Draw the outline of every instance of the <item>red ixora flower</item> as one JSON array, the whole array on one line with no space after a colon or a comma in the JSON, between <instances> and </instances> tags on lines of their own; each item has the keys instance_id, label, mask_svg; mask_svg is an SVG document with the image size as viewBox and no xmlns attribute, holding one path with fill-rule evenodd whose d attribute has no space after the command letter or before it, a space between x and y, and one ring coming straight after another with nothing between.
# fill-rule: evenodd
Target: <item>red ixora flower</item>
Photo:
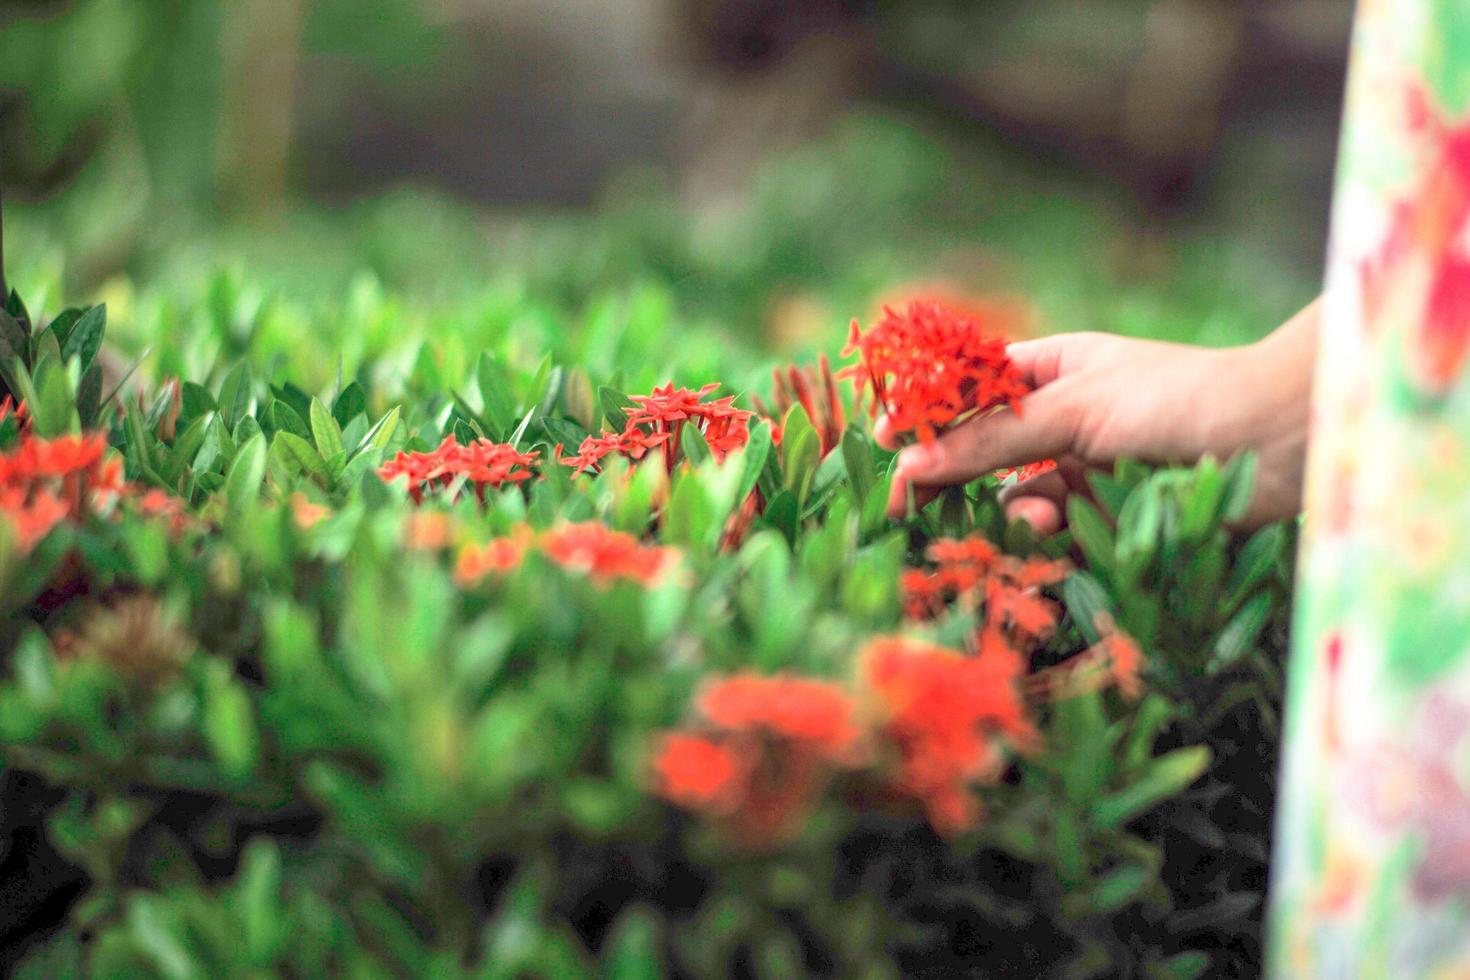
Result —
<instances>
[{"instance_id":1,"label":"red ixora flower","mask_svg":"<svg viewBox=\"0 0 1470 980\"><path fill-rule=\"evenodd\" d=\"M914 432L921 442L932 442L940 430L965 417L1004 405L1019 412L1021 399L1031 388L1006 354L1006 342L993 325L989 337L983 324L974 317L932 301L914 301L902 314L885 307L881 322L865 333L854 319L844 356L859 355L859 363L844 370L841 375L854 377L859 391L870 387L875 397L874 411L881 407L896 432Z\"/></svg>"},{"instance_id":2,"label":"red ixora flower","mask_svg":"<svg viewBox=\"0 0 1470 980\"><path fill-rule=\"evenodd\" d=\"M28 552L63 521L81 522L90 514L114 502L122 488L122 469L118 459L104 459L107 443L104 434L65 435L51 439L38 438L26 432L8 452L0 453L0 517L10 525L14 542L22 554Z\"/></svg>"},{"instance_id":3,"label":"red ixora flower","mask_svg":"<svg viewBox=\"0 0 1470 980\"><path fill-rule=\"evenodd\" d=\"M455 568L455 579L462 586L470 586L493 574L504 574L520 566L531 544L532 534L529 528L521 526L508 536L494 539L480 545L468 545L460 551Z\"/></svg>"},{"instance_id":4,"label":"red ixora flower","mask_svg":"<svg viewBox=\"0 0 1470 980\"><path fill-rule=\"evenodd\" d=\"M656 585L678 562L678 553L675 549L645 544L632 534L616 531L596 521L563 525L546 532L538 540L539 549L552 561L564 567L584 572L597 584L607 584L620 579L635 581L644 585Z\"/></svg>"},{"instance_id":5,"label":"red ixora flower","mask_svg":"<svg viewBox=\"0 0 1470 980\"><path fill-rule=\"evenodd\" d=\"M675 387L671 382L646 395L629 396L635 407L627 410L628 416L624 429L618 432L609 431L584 438L576 454L561 458L561 464L574 467L576 475L599 468L605 456L618 453L638 462L652 449L662 447L667 468L672 473L680 458L680 437L684 424L698 427L716 461L723 461L726 455L746 445L749 439L749 422L755 413L733 407L734 396L704 402L721 385L712 383L697 390Z\"/></svg>"},{"instance_id":6,"label":"red ixora flower","mask_svg":"<svg viewBox=\"0 0 1470 980\"><path fill-rule=\"evenodd\" d=\"M976 608L983 601L986 622L1002 630L1020 646L1028 646L1053 632L1060 612L1055 602L1040 594L1041 587L1057 583L1068 575L1069 564L1040 557L1022 558L1003 554L982 535L961 540L939 539L931 544L926 554L935 566L931 569L906 569L899 580L908 617L921 620L937 615L953 600Z\"/></svg>"},{"instance_id":7,"label":"red ixora flower","mask_svg":"<svg viewBox=\"0 0 1470 980\"><path fill-rule=\"evenodd\" d=\"M654 762L657 792L670 801L685 808L715 813L727 813L741 802L744 781L749 777L745 757L734 747L716 738L704 735L671 732L665 734Z\"/></svg>"},{"instance_id":8,"label":"red ixora flower","mask_svg":"<svg viewBox=\"0 0 1470 980\"><path fill-rule=\"evenodd\" d=\"M801 822L837 770L853 767L863 760L857 701L839 684L806 678L745 673L717 680L705 688L698 701L705 728L701 731L667 733L654 763L658 792L673 803L721 818L733 835L751 846L763 847L781 839Z\"/></svg>"},{"instance_id":9,"label":"red ixora flower","mask_svg":"<svg viewBox=\"0 0 1470 980\"><path fill-rule=\"evenodd\" d=\"M711 724L727 732L763 733L800 743L826 758L836 760L851 757L861 737L861 730L855 721L856 703L844 689L833 683L797 677L771 676L743 673L721 680L705 689L698 701L699 711Z\"/></svg>"},{"instance_id":10,"label":"red ixora flower","mask_svg":"<svg viewBox=\"0 0 1470 980\"><path fill-rule=\"evenodd\" d=\"M901 637L885 637L872 640L860 655L864 682L874 695L881 720L881 737L895 748L899 759L893 787L919 800L937 831L950 834L971 827L981 814L971 785L996 781L1005 765L1002 742L1021 749L1033 745L1037 736L1016 683L1020 666L1018 659L998 654L984 644L979 656L966 656L932 644Z\"/></svg>"},{"instance_id":11,"label":"red ixora flower","mask_svg":"<svg viewBox=\"0 0 1470 980\"><path fill-rule=\"evenodd\" d=\"M649 433L634 425L630 425L621 433L606 432L596 436L589 436L580 444L577 454L559 458L562 465L575 467L574 475L579 475L590 470L598 470L606 456L613 454L620 454L634 461L641 460L651 450L667 442L670 437L670 433Z\"/></svg>"},{"instance_id":12,"label":"red ixora flower","mask_svg":"<svg viewBox=\"0 0 1470 980\"><path fill-rule=\"evenodd\" d=\"M522 453L509 444L479 438L468 445L460 445L452 435L445 437L436 449L426 452L403 451L379 468L378 475L388 483L400 477L406 477L409 494L415 502L420 502L425 491L445 488L463 476L475 489L476 494L482 499L485 488L497 488L508 483L518 483L530 478L539 455L536 451Z\"/></svg>"}]
</instances>

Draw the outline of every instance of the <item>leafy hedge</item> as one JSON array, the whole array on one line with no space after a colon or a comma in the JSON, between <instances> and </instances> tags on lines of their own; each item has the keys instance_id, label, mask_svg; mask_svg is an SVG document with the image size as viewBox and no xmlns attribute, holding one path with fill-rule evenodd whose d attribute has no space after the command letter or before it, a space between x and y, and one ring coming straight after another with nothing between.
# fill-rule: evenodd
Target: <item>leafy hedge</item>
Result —
<instances>
[{"instance_id":1,"label":"leafy hedge","mask_svg":"<svg viewBox=\"0 0 1470 980\"><path fill-rule=\"evenodd\" d=\"M613 453L579 476L554 456L628 420L659 344L681 339L702 383L724 356L674 324L667 306L617 306L541 357L506 315L496 336L394 346L392 308L373 307L361 349L338 352L347 374L322 379L297 368L321 357L313 337L261 336L282 326L228 290L157 322L164 371L190 380L149 384L102 369L103 308L33 319L13 295L0 322L4 390L27 404L0 419L0 576L0 757L3 761L0 957L23 976L394 976L911 975L1231 976L1257 969L1292 541L1282 525L1242 538L1223 529L1251 493L1252 460L1160 471L1125 463L1070 508L1071 531L1043 542L1002 517L991 478L947 495L905 523L882 516L891 457L820 398L801 397L776 420L753 419L744 446L720 448L690 423L635 462ZM1048 575L1017 591L1045 620L1005 685L1036 732L987 740L988 766L963 771L974 819L947 826L912 791L890 753L908 748L861 677L876 642L945 649L934 664L986 663L973 638L1003 626L993 594L906 616L904 569L932 569L936 542L985 539ZM786 779L810 730L779 724L793 700L748 705L745 726L714 718L709 691L753 674L822 691L846 707L869 754L791 784L771 833L738 834L738 806L669 782L669 733L752 737L760 778ZM1097 657L1110 638L1131 637L1145 653L1139 683ZM423 463L414 495L383 464ZM463 455L494 442L523 462ZM88 457L91 431L104 433L107 452ZM596 528L593 542L568 541L568 528Z\"/></svg>"}]
</instances>

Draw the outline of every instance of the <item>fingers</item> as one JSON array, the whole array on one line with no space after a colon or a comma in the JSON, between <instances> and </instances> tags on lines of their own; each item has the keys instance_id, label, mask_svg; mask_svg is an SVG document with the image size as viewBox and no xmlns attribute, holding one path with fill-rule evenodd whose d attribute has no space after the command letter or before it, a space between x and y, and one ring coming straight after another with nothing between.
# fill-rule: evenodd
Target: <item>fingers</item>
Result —
<instances>
[{"instance_id":1,"label":"fingers","mask_svg":"<svg viewBox=\"0 0 1470 980\"><path fill-rule=\"evenodd\" d=\"M875 442L882 448L889 451L896 451L901 444L899 434L894 429L886 414L878 416L874 426L873 433Z\"/></svg>"},{"instance_id":2,"label":"fingers","mask_svg":"<svg viewBox=\"0 0 1470 980\"><path fill-rule=\"evenodd\" d=\"M1006 351L1013 364L1021 373L1027 384L1035 389L1052 383L1063 374L1063 354L1069 348L1073 348L1087 336L1082 334L1057 334L1032 340L1008 344Z\"/></svg>"},{"instance_id":3,"label":"fingers","mask_svg":"<svg viewBox=\"0 0 1470 980\"><path fill-rule=\"evenodd\" d=\"M1063 382L1036 390L1026 400L1023 414L1001 411L971 420L944 434L932 443L911 445L900 453L896 476L921 486L941 486L964 483L997 469L1068 455L1075 445L1080 416L1068 385Z\"/></svg>"},{"instance_id":4,"label":"fingers","mask_svg":"<svg viewBox=\"0 0 1470 980\"><path fill-rule=\"evenodd\" d=\"M1075 443L1079 416L1069 386L1063 382L1038 389L1027 400L1024 416L1006 410L971 420L931 442L911 445L900 453L890 488L888 514L898 519L908 512L908 488L911 483L917 492L968 482L999 469L1044 459L1068 456Z\"/></svg>"},{"instance_id":5,"label":"fingers","mask_svg":"<svg viewBox=\"0 0 1470 980\"><path fill-rule=\"evenodd\" d=\"M1021 496L1013 499L1005 505L1005 513L1010 521L1027 521L1039 537L1046 537L1056 533L1061 529L1063 522L1063 510L1057 503L1045 497Z\"/></svg>"}]
</instances>

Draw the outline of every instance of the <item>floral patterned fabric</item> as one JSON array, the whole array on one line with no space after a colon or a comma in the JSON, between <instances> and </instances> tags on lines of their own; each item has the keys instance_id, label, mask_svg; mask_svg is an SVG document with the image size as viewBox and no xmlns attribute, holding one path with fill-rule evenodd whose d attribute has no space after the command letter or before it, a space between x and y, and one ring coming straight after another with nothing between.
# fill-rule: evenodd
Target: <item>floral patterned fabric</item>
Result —
<instances>
[{"instance_id":1,"label":"floral patterned fabric","mask_svg":"<svg viewBox=\"0 0 1470 980\"><path fill-rule=\"evenodd\" d=\"M1271 975L1312 978L1470 977L1470 370L1465 361L1470 342L1470 0L1361 0L1350 80L1316 385L1298 609L1288 690L1286 752L1270 919Z\"/></svg>"}]
</instances>

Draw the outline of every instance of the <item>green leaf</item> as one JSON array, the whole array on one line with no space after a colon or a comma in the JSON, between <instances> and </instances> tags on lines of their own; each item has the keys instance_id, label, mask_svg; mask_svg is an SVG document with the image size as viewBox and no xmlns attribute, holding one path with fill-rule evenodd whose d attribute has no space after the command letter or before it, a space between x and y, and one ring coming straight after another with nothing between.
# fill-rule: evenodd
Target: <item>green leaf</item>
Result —
<instances>
[{"instance_id":1,"label":"green leaf","mask_svg":"<svg viewBox=\"0 0 1470 980\"><path fill-rule=\"evenodd\" d=\"M265 474L267 445L263 433L256 433L237 451L227 476L225 487L226 498L232 507L240 507L246 500L258 497Z\"/></svg>"},{"instance_id":2,"label":"green leaf","mask_svg":"<svg viewBox=\"0 0 1470 980\"><path fill-rule=\"evenodd\" d=\"M1117 911L1135 900L1144 889L1154 881L1154 877L1147 868L1140 866L1125 866L1106 875L1099 880L1092 891L1092 904L1094 909L1100 912L1109 913Z\"/></svg>"},{"instance_id":3,"label":"green leaf","mask_svg":"<svg viewBox=\"0 0 1470 980\"><path fill-rule=\"evenodd\" d=\"M605 980L655 980L665 975L660 942L660 921L652 911L639 905L630 905L622 912L614 924L606 944L603 959Z\"/></svg>"},{"instance_id":4,"label":"green leaf","mask_svg":"<svg viewBox=\"0 0 1470 980\"><path fill-rule=\"evenodd\" d=\"M1112 531L1094 506L1079 495L1073 494L1067 500L1068 525L1090 568L1104 580L1110 580L1115 566L1115 546Z\"/></svg>"},{"instance_id":5,"label":"green leaf","mask_svg":"<svg viewBox=\"0 0 1470 980\"><path fill-rule=\"evenodd\" d=\"M1104 509L1109 517L1116 520L1131 491L1132 486L1100 470L1094 470L1087 473L1087 480L1099 505Z\"/></svg>"},{"instance_id":6,"label":"green leaf","mask_svg":"<svg viewBox=\"0 0 1470 980\"><path fill-rule=\"evenodd\" d=\"M254 769L259 751L259 737L250 698L241 684L228 669L208 671L204 699L203 732L208 748L223 772L230 778L238 780L247 777ZM246 450L242 447L242 457Z\"/></svg>"},{"instance_id":7,"label":"green leaf","mask_svg":"<svg viewBox=\"0 0 1470 980\"><path fill-rule=\"evenodd\" d=\"M627 395L610 387L603 386L598 389L599 400L604 420L609 430L620 432L625 430L629 414L638 407Z\"/></svg>"},{"instance_id":8,"label":"green leaf","mask_svg":"<svg viewBox=\"0 0 1470 980\"><path fill-rule=\"evenodd\" d=\"M1156 483L1145 483L1135 490L1124 504L1118 520L1116 551L1119 566L1128 567L1136 571L1147 566L1157 551L1162 519L1162 504ZM1129 584L1126 577L1119 584Z\"/></svg>"},{"instance_id":9,"label":"green leaf","mask_svg":"<svg viewBox=\"0 0 1470 980\"><path fill-rule=\"evenodd\" d=\"M91 366L101 348L106 324L106 304L100 304L87 310L77 321L64 340L61 350L63 360L69 360L76 356L80 361L81 368L84 372Z\"/></svg>"},{"instance_id":10,"label":"green leaf","mask_svg":"<svg viewBox=\"0 0 1470 980\"><path fill-rule=\"evenodd\" d=\"M589 434L579 425L566 419L547 417L542 420L542 425L552 442L561 444L570 449L577 447Z\"/></svg>"},{"instance_id":11,"label":"green leaf","mask_svg":"<svg viewBox=\"0 0 1470 980\"><path fill-rule=\"evenodd\" d=\"M1185 502L1179 529L1180 535L1189 540L1197 540L1215 527L1221 501L1226 488L1225 477L1218 464L1212 457L1206 456L1197 464L1193 474L1193 487Z\"/></svg>"},{"instance_id":12,"label":"green leaf","mask_svg":"<svg viewBox=\"0 0 1470 980\"><path fill-rule=\"evenodd\" d=\"M352 453L350 458L355 458L364 453L380 453L387 449L396 432L400 415L400 408L395 406L375 423L371 429L367 432Z\"/></svg>"},{"instance_id":13,"label":"green leaf","mask_svg":"<svg viewBox=\"0 0 1470 980\"><path fill-rule=\"evenodd\" d=\"M849 484L856 506L861 507L866 500L875 482L876 474L871 444L866 436L855 427L849 427L843 434L840 446Z\"/></svg>"},{"instance_id":14,"label":"green leaf","mask_svg":"<svg viewBox=\"0 0 1470 980\"><path fill-rule=\"evenodd\" d=\"M1253 534L1241 548L1234 562L1226 588L1227 608L1234 608L1254 589L1267 580L1278 566L1284 555L1288 529L1282 524L1272 524Z\"/></svg>"},{"instance_id":15,"label":"green leaf","mask_svg":"<svg viewBox=\"0 0 1470 980\"><path fill-rule=\"evenodd\" d=\"M81 376L76 398L77 413L82 430L89 430L96 427L101 405L101 392L103 381L103 373L100 364L94 363Z\"/></svg>"},{"instance_id":16,"label":"green leaf","mask_svg":"<svg viewBox=\"0 0 1470 980\"><path fill-rule=\"evenodd\" d=\"M206 388L193 382L185 381L181 387L181 418L193 419L218 409L215 399Z\"/></svg>"},{"instance_id":17,"label":"green leaf","mask_svg":"<svg viewBox=\"0 0 1470 980\"><path fill-rule=\"evenodd\" d=\"M144 426L141 410L130 398L125 406L124 425L124 434L127 448L126 459L133 469L137 477L144 478L156 486L169 488L168 484L156 471L153 455L155 442L154 437Z\"/></svg>"},{"instance_id":18,"label":"green leaf","mask_svg":"<svg viewBox=\"0 0 1470 980\"><path fill-rule=\"evenodd\" d=\"M1258 459L1255 453L1247 451L1239 454L1230 461L1225 470L1225 480L1226 484L1222 517L1228 524L1241 520L1247 512L1255 492Z\"/></svg>"},{"instance_id":19,"label":"green leaf","mask_svg":"<svg viewBox=\"0 0 1470 980\"><path fill-rule=\"evenodd\" d=\"M528 397L525 403L528 407L544 408L543 403L553 386L553 357L551 353L547 353L539 364L528 391Z\"/></svg>"},{"instance_id":20,"label":"green leaf","mask_svg":"<svg viewBox=\"0 0 1470 980\"><path fill-rule=\"evenodd\" d=\"M757 486L772 448L772 434L770 422L761 421L751 429L749 441L741 451L742 467L741 477L735 498L735 503L737 507L747 499Z\"/></svg>"},{"instance_id":21,"label":"green leaf","mask_svg":"<svg viewBox=\"0 0 1470 980\"><path fill-rule=\"evenodd\" d=\"M315 445L322 458L327 461L344 452L340 428L319 399L313 399L310 408L310 425Z\"/></svg>"},{"instance_id":22,"label":"green leaf","mask_svg":"<svg viewBox=\"0 0 1470 980\"><path fill-rule=\"evenodd\" d=\"M242 361L226 377L222 384L217 402L220 407L223 420L227 428L232 431L243 417L249 414L253 396L252 389L252 381L248 364Z\"/></svg>"},{"instance_id":23,"label":"green leaf","mask_svg":"<svg viewBox=\"0 0 1470 980\"><path fill-rule=\"evenodd\" d=\"M708 444L696 425L686 424L681 427L679 448L684 460L694 466L700 466L711 459L711 452Z\"/></svg>"},{"instance_id":24,"label":"green leaf","mask_svg":"<svg viewBox=\"0 0 1470 980\"><path fill-rule=\"evenodd\" d=\"M31 412L36 435L51 438L79 431L80 423L75 407L75 399L68 374L62 363L49 358L38 364L35 378L36 400L31 402Z\"/></svg>"},{"instance_id":25,"label":"green leaf","mask_svg":"<svg viewBox=\"0 0 1470 980\"><path fill-rule=\"evenodd\" d=\"M1229 621L1216 640L1210 664L1210 673L1227 669L1235 664L1252 649L1269 615L1272 605L1271 595L1259 594L1251 600Z\"/></svg>"},{"instance_id":26,"label":"green leaf","mask_svg":"<svg viewBox=\"0 0 1470 980\"><path fill-rule=\"evenodd\" d=\"M361 385L356 381L352 381L337 397L332 408L332 416L340 427L345 427L358 416L366 413L367 407L366 393Z\"/></svg>"},{"instance_id":27,"label":"green leaf","mask_svg":"<svg viewBox=\"0 0 1470 980\"><path fill-rule=\"evenodd\" d=\"M820 459L820 437L812 426L803 408L799 404L792 406L784 421L781 454L785 488L793 495L799 509L810 490Z\"/></svg>"},{"instance_id":28,"label":"green leaf","mask_svg":"<svg viewBox=\"0 0 1470 980\"><path fill-rule=\"evenodd\" d=\"M1103 828L1116 828L1147 811L1165 799L1181 792L1201 776L1208 768L1212 757L1209 747L1200 745L1182 748L1156 758L1144 769L1131 785L1099 801L1092 809L1092 817L1095 824Z\"/></svg>"},{"instance_id":29,"label":"green leaf","mask_svg":"<svg viewBox=\"0 0 1470 980\"><path fill-rule=\"evenodd\" d=\"M195 418L175 439L162 469L162 475L172 484L177 484L179 479L189 467L191 462L199 451L206 435L207 428L212 416Z\"/></svg>"},{"instance_id":30,"label":"green leaf","mask_svg":"<svg viewBox=\"0 0 1470 980\"><path fill-rule=\"evenodd\" d=\"M274 397L268 410L271 423L277 432L289 432L303 439L311 439L311 433L306 423L296 411L287 403Z\"/></svg>"},{"instance_id":31,"label":"green leaf","mask_svg":"<svg viewBox=\"0 0 1470 980\"><path fill-rule=\"evenodd\" d=\"M1097 643L1101 637L1097 627L1099 614L1112 618L1114 611L1106 592L1093 577L1084 572L1076 572L1069 576L1063 584L1062 591L1066 608L1090 643Z\"/></svg>"},{"instance_id":32,"label":"green leaf","mask_svg":"<svg viewBox=\"0 0 1470 980\"><path fill-rule=\"evenodd\" d=\"M286 456L290 459L306 474L325 488L330 489L333 483L325 462L315 447L304 439L288 431L278 431L275 437L274 444L281 446Z\"/></svg>"},{"instance_id":33,"label":"green leaf","mask_svg":"<svg viewBox=\"0 0 1470 980\"><path fill-rule=\"evenodd\" d=\"M769 501L762 519L763 523L780 531L790 545L794 546L796 540L799 508L795 495L789 490L782 489Z\"/></svg>"},{"instance_id":34,"label":"green leaf","mask_svg":"<svg viewBox=\"0 0 1470 980\"><path fill-rule=\"evenodd\" d=\"M1099 693L1090 692L1059 701L1055 706L1053 720L1054 743L1058 751L1065 753L1061 758L1063 784L1068 799L1079 805L1089 804L1106 783L1111 774L1111 759L1106 738L1107 721Z\"/></svg>"},{"instance_id":35,"label":"green leaf","mask_svg":"<svg viewBox=\"0 0 1470 980\"><path fill-rule=\"evenodd\" d=\"M18 320L7 312L0 310L0 339L16 356L29 355L30 341L29 335Z\"/></svg>"},{"instance_id":36,"label":"green leaf","mask_svg":"<svg viewBox=\"0 0 1470 980\"><path fill-rule=\"evenodd\" d=\"M515 401L511 388L509 373L502 362L492 354L485 352L479 358L476 374L486 417L497 439L503 438L516 422Z\"/></svg>"}]
</instances>

